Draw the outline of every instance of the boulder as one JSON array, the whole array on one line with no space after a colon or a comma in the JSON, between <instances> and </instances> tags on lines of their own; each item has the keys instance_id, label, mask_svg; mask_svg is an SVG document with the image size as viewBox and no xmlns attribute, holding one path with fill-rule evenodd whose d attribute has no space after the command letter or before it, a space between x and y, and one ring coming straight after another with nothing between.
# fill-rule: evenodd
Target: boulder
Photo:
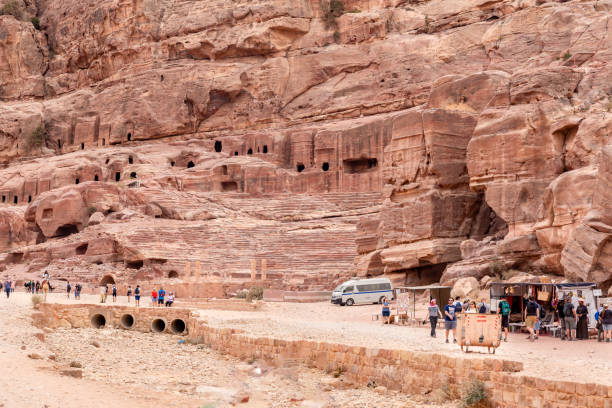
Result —
<instances>
[{"instance_id":1,"label":"boulder","mask_svg":"<svg viewBox=\"0 0 612 408\"><path fill-rule=\"evenodd\" d=\"M474 299L478 297L480 289L480 285L477 279L473 277L460 278L462 279L457 280L453 287L451 293L452 297L459 296L462 298L469 297Z\"/></svg>"},{"instance_id":2,"label":"boulder","mask_svg":"<svg viewBox=\"0 0 612 408\"><path fill-rule=\"evenodd\" d=\"M105 217L103 213L99 212L94 212L90 217L88 223L88 225L95 225L99 224L104 221Z\"/></svg>"}]
</instances>

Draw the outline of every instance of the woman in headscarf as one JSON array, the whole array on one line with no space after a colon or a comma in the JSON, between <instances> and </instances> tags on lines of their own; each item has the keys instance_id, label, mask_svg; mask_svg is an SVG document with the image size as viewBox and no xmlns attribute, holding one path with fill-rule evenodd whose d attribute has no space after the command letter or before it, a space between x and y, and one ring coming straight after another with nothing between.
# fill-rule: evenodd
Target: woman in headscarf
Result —
<instances>
[{"instance_id":1,"label":"woman in headscarf","mask_svg":"<svg viewBox=\"0 0 612 408\"><path fill-rule=\"evenodd\" d=\"M438 318L442 318L442 315L438 306L436 303L436 299L432 298L430 301L430 304L428 308L428 316L430 323L431 328L430 335L432 337L436 337L436 330Z\"/></svg>"},{"instance_id":2,"label":"woman in headscarf","mask_svg":"<svg viewBox=\"0 0 612 408\"><path fill-rule=\"evenodd\" d=\"M578 318L576 329L576 338L580 340L585 340L589 338L588 331L588 308L584 304L584 299L580 298L579 301L579 305L576 309L576 314Z\"/></svg>"}]
</instances>

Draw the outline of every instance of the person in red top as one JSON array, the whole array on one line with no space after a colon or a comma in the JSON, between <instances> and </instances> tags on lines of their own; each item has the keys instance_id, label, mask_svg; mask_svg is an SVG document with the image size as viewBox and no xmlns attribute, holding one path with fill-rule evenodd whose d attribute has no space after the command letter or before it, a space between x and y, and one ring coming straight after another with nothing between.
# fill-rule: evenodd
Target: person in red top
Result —
<instances>
[{"instance_id":1,"label":"person in red top","mask_svg":"<svg viewBox=\"0 0 612 408\"><path fill-rule=\"evenodd\" d=\"M154 288L151 295L153 307L154 306L157 304L157 292Z\"/></svg>"}]
</instances>

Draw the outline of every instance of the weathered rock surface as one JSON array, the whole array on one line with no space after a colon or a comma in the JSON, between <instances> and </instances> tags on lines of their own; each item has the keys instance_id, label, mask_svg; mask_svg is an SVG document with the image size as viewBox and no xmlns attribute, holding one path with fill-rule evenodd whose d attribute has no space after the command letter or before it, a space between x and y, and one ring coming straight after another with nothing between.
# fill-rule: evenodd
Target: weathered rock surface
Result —
<instances>
[{"instance_id":1,"label":"weathered rock surface","mask_svg":"<svg viewBox=\"0 0 612 408\"><path fill-rule=\"evenodd\" d=\"M0 247L7 275L22 278L38 275L44 267L60 278L98 283L114 281L125 286L142 280L171 282L187 296L201 294L205 281L217 297L257 281L267 287L322 290L352 274L362 276L386 274L399 284L454 283L461 278L503 277L510 270L523 276L553 275L570 280L595 280L606 289L612 284L611 158L612 100L611 1L381 1L342 0L344 11L334 16L325 11L326 1L298 0L220 1L90 2L44 0L36 3L18 1L20 16L0 15L0 176ZM29 20L36 15L40 21L40 30Z\"/></svg>"}]
</instances>

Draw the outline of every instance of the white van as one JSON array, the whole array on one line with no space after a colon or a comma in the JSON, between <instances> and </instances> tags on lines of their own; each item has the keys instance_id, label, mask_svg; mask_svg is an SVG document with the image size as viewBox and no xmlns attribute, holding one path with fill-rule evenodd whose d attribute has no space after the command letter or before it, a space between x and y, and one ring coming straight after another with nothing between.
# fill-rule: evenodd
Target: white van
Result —
<instances>
[{"instance_id":1,"label":"white van","mask_svg":"<svg viewBox=\"0 0 612 408\"><path fill-rule=\"evenodd\" d=\"M364 304L381 303L383 297L392 298L393 292L391 282L388 278L373 278L371 279L360 279L347 281L335 288L332 294L331 303L350 306L356 304Z\"/></svg>"}]
</instances>

